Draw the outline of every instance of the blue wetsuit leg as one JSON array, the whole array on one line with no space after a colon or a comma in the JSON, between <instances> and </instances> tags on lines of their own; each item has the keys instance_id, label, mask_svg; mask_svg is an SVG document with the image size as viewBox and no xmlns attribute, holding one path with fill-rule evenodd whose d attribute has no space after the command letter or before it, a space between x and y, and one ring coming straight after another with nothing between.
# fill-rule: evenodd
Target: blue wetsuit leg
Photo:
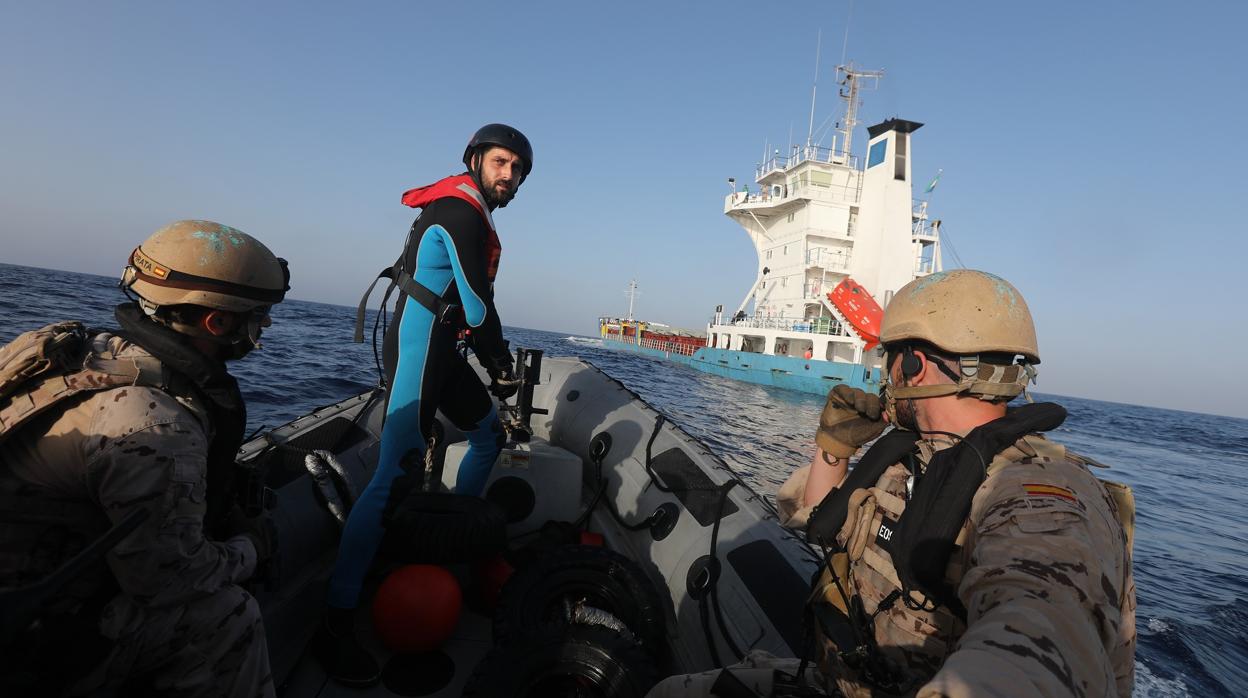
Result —
<instances>
[{"instance_id":1,"label":"blue wetsuit leg","mask_svg":"<svg viewBox=\"0 0 1248 698\"><path fill-rule=\"evenodd\" d=\"M431 351L436 352L442 347L436 347L432 314L409 297L398 330L398 363L388 400L377 469L369 483L352 508L342 535L337 562L329 586L329 605L338 608L353 608L357 605L364 578L380 544L383 533L382 520L394 479L403 474L401 465L403 457L414 449L423 456L426 440L422 430L421 409L427 406L431 410L437 405L422 405L422 391L428 388L426 376Z\"/></svg>"},{"instance_id":2,"label":"blue wetsuit leg","mask_svg":"<svg viewBox=\"0 0 1248 698\"><path fill-rule=\"evenodd\" d=\"M473 430L465 432L469 445L458 472L455 487L457 493L480 497L484 491L486 483L501 450L500 436L502 432L496 408L491 401L489 411L485 417L478 421Z\"/></svg>"}]
</instances>

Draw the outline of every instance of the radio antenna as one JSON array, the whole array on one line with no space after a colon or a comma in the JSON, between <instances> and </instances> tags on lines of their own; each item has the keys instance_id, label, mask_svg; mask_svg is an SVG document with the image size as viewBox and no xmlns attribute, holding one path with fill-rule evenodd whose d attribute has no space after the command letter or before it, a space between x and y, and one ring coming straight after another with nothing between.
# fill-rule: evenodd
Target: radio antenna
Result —
<instances>
[{"instance_id":1,"label":"radio antenna","mask_svg":"<svg viewBox=\"0 0 1248 698\"><path fill-rule=\"evenodd\" d=\"M813 122L816 103L817 84L819 75L819 67L821 51L821 28L818 33L814 78L814 82L812 85L812 99L808 130L807 147L811 146L813 135Z\"/></svg>"}]
</instances>

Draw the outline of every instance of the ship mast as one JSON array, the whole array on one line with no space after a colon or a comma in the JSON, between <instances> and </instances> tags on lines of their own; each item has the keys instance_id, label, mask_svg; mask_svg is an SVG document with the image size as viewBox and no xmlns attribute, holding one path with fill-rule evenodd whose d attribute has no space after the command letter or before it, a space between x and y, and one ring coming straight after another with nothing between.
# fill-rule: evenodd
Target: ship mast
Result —
<instances>
[{"instance_id":1,"label":"ship mast","mask_svg":"<svg viewBox=\"0 0 1248 698\"><path fill-rule=\"evenodd\" d=\"M884 75L884 70L857 70L851 62L847 64L837 66L837 80L841 87L839 94L846 102L846 113L837 130L842 134L843 151L847 156L852 154L852 136L857 123L857 111L860 105L859 92L860 88L859 79L866 79L873 80L869 87L874 88L878 86L878 79Z\"/></svg>"},{"instance_id":2,"label":"ship mast","mask_svg":"<svg viewBox=\"0 0 1248 698\"><path fill-rule=\"evenodd\" d=\"M638 285L635 279L629 281L627 293L629 300L629 304L627 318L628 321L634 321L634 311L635 297L639 294Z\"/></svg>"}]
</instances>

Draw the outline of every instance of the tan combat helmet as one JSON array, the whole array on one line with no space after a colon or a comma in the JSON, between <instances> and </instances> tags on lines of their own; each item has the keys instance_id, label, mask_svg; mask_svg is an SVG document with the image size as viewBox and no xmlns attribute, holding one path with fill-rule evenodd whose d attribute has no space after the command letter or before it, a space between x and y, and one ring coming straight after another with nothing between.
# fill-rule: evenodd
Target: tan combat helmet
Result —
<instances>
[{"instance_id":1,"label":"tan combat helmet","mask_svg":"<svg viewBox=\"0 0 1248 698\"><path fill-rule=\"evenodd\" d=\"M288 288L289 274L285 260L278 258L264 245L249 235L231 227L210 221L181 220L158 230L134 250L121 279L121 286L140 297L149 313L162 306L187 304L236 312L254 311L281 302Z\"/></svg>"},{"instance_id":2,"label":"tan combat helmet","mask_svg":"<svg viewBox=\"0 0 1248 698\"><path fill-rule=\"evenodd\" d=\"M1011 398L1023 392L1035 375L1034 365L1040 362L1033 320L1026 302L1014 286L1000 277L980 271L962 269L937 273L912 281L896 293L884 313L879 341L886 346L922 342L959 357L960 378L957 384L889 387L891 394L898 398L915 398L962 393L972 394L987 400ZM981 362L980 357L986 354L1022 356L1015 365Z\"/></svg>"}]
</instances>

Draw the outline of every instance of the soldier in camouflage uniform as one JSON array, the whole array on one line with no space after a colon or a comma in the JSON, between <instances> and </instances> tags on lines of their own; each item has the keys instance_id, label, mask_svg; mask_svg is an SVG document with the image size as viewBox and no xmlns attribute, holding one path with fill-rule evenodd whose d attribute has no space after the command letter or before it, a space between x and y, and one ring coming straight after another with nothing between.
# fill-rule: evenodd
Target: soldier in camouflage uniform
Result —
<instances>
[{"instance_id":1,"label":"soldier in camouflage uniform","mask_svg":"<svg viewBox=\"0 0 1248 698\"><path fill-rule=\"evenodd\" d=\"M805 528L811 541L824 547L827 562L808 602L808 621L816 639L811 655L819 670L802 678L828 693L852 696L1128 696L1134 686L1135 590L1131 569L1133 502L1127 487L1095 478L1088 466L1097 464L1048 440L1040 433L1060 425L1066 411L1049 403L1006 409L1007 401L1022 393L1039 360L1031 316L1018 290L997 276L960 269L924 277L899 290L886 310L880 338L887 352L884 400L843 385L830 391L816 438L820 453L782 488L779 507L787 525ZM673 677L651 691L651 696L707 695L716 672L690 677ZM838 487L815 468L845 469L849 457L884 431L883 417L897 428L877 440ZM752 660L751 665L796 671L793 660ZM732 668L748 681L758 681L758 668Z\"/></svg>"},{"instance_id":2,"label":"soldier in camouflage uniform","mask_svg":"<svg viewBox=\"0 0 1248 698\"><path fill-rule=\"evenodd\" d=\"M248 518L229 498L225 474L231 471L246 419L240 394L223 360L240 358L256 345L270 306L281 301L288 286L285 264L255 239L235 229L206 221L181 221L158 231L133 252L121 284L135 301L117 307L120 332L85 333L79 370L46 373L0 406L0 495L6 507L0 545L0 587L21 587L40 580L129 513L141 509L149 513L137 529L109 551L104 560L59 591L41 621L45 648L38 652L39 690L74 695L109 692L195 696L273 696L274 692L260 611L254 598L239 585L253 576L275 546L271 525L263 516ZM38 416L16 418L22 410Z\"/></svg>"}]
</instances>

